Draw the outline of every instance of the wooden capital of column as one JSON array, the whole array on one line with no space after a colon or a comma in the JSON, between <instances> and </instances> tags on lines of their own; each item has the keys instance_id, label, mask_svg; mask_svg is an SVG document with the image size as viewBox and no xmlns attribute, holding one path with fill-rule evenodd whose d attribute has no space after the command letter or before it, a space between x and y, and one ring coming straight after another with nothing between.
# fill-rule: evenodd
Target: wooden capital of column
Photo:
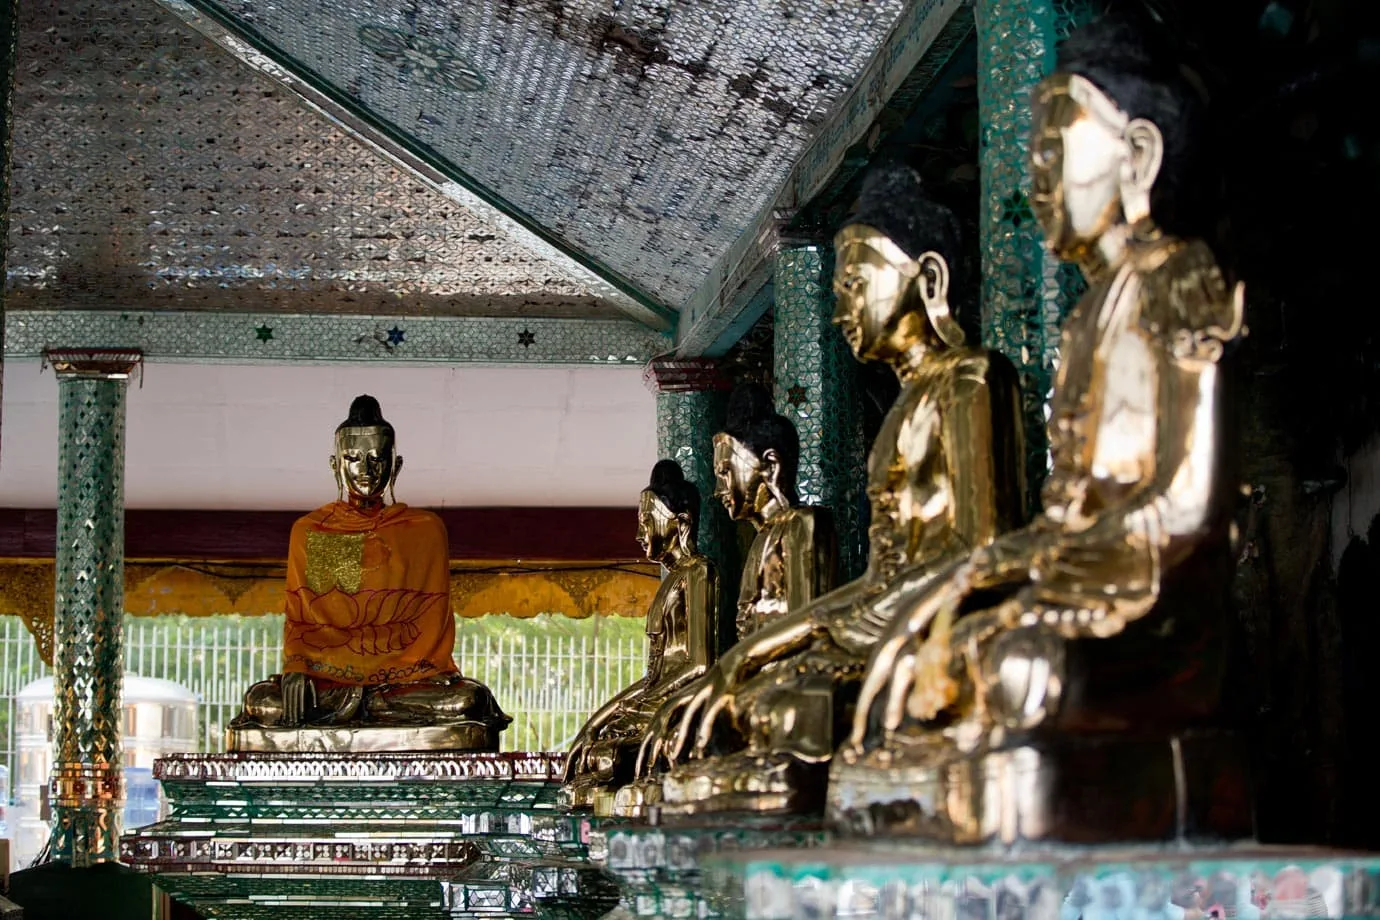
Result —
<instances>
[{"instance_id":1,"label":"wooden capital of column","mask_svg":"<svg viewBox=\"0 0 1380 920\"><path fill-rule=\"evenodd\" d=\"M731 389L731 382L713 359L699 358L663 358L649 362L643 374L644 383L655 393L683 392L725 391Z\"/></svg>"},{"instance_id":2,"label":"wooden capital of column","mask_svg":"<svg viewBox=\"0 0 1380 920\"><path fill-rule=\"evenodd\" d=\"M118 380L128 379L136 368L142 368L144 354L138 349L56 348L45 350L45 361L52 366L59 379L88 378Z\"/></svg>"}]
</instances>

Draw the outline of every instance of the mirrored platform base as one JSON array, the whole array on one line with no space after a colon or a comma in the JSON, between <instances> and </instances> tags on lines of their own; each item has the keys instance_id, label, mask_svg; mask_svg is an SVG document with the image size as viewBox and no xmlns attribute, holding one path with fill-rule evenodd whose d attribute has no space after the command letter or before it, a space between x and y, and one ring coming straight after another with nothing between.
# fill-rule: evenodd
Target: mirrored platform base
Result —
<instances>
[{"instance_id":1,"label":"mirrored platform base","mask_svg":"<svg viewBox=\"0 0 1380 920\"><path fill-rule=\"evenodd\" d=\"M717 905L705 897L705 859L716 854L774 847L807 848L819 845L827 839L819 819L786 819L751 813L742 813L667 819L657 825L617 819L594 819L589 837L589 859L616 879L621 893L617 917L647 917L706 918L722 916Z\"/></svg>"},{"instance_id":2,"label":"mirrored platform base","mask_svg":"<svg viewBox=\"0 0 1380 920\"><path fill-rule=\"evenodd\" d=\"M163 786L171 813L161 822L132 831L122 839L122 861L153 876L155 884L205 917L229 920L351 920L355 918L436 920L472 917L592 918L602 915L618 903L614 883L586 859L586 820L556 806L563 757L557 754L468 754L450 753L298 754L244 752L218 755L174 755L156 762L154 773Z\"/></svg>"},{"instance_id":3,"label":"mirrored platform base","mask_svg":"<svg viewBox=\"0 0 1380 920\"><path fill-rule=\"evenodd\" d=\"M704 897L717 906L722 916L752 920L777 920L847 918L854 920L1211 920L1265 920L1269 918L1380 918L1380 855L1302 848L1250 846L1201 847L969 848L911 846L876 841L833 843L807 851L783 848L708 855L704 860Z\"/></svg>"},{"instance_id":4,"label":"mirrored platform base","mask_svg":"<svg viewBox=\"0 0 1380 920\"><path fill-rule=\"evenodd\" d=\"M499 744L499 733L493 726L480 722L460 722L444 725L420 726L349 726L292 728L232 727L225 730L227 751L240 753L353 753L437 751L454 752L497 752Z\"/></svg>"}]
</instances>

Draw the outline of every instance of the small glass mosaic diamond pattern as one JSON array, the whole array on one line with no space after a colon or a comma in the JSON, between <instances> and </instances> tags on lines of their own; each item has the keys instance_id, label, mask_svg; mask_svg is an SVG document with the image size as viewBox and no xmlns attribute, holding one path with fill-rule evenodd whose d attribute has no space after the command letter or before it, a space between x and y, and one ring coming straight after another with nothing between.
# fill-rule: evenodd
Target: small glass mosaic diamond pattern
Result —
<instances>
[{"instance_id":1,"label":"small glass mosaic diamond pattern","mask_svg":"<svg viewBox=\"0 0 1380 920\"><path fill-rule=\"evenodd\" d=\"M1054 67L1056 40L1097 13L1098 0L978 0L974 8L978 29L978 87L981 122L981 173L982 331L984 344L1010 358L1019 372L1023 398L1027 454L1027 482L1032 508L1049 466L1044 416L1057 360L1060 323L1082 289L1076 270L1060 265L1044 248L1042 235L1030 211L1026 193L1031 90Z\"/></svg>"},{"instance_id":2,"label":"small glass mosaic diamond pattern","mask_svg":"<svg viewBox=\"0 0 1380 920\"><path fill-rule=\"evenodd\" d=\"M6 311L4 353L12 357L40 357L53 341L73 347L137 347L152 361L253 364L309 361L478 363L483 364L594 364L641 365L668 346L667 338L629 319L518 319L436 316L408 318L397 336L389 334L400 320L396 317L281 314L270 317L237 313L56 310L52 311ZM520 329L540 343L520 343Z\"/></svg>"},{"instance_id":3,"label":"small glass mosaic diamond pattern","mask_svg":"<svg viewBox=\"0 0 1380 920\"><path fill-rule=\"evenodd\" d=\"M562 261L533 254L471 211L304 105L291 90L225 54L166 10L144 0L43 0L20 7L15 96L7 309L151 310L156 309L408 315L621 316ZM438 93L483 79L458 52L389 25L349 37L332 55L365 59L392 79Z\"/></svg>"},{"instance_id":4,"label":"small glass mosaic diamond pattern","mask_svg":"<svg viewBox=\"0 0 1380 920\"><path fill-rule=\"evenodd\" d=\"M108 765L118 769L121 758L121 717L124 519L123 490L126 379L64 377L59 380L59 474L56 571L55 646L56 711L54 716L55 764ZM77 867L98 859L114 859L118 852L120 803L101 808L90 794L90 804L75 806L56 801L52 855Z\"/></svg>"},{"instance_id":5,"label":"small glass mosaic diamond pattern","mask_svg":"<svg viewBox=\"0 0 1380 920\"><path fill-rule=\"evenodd\" d=\"M720 563L721 593L730 585L722 568L723 557L731 550L730 543L734 529L720 501L714 497L712 438L723 427L728 394L717 390L676 390L657 392L657 436L660 456L678 461L687 479L696 484L701 496L701 511L697 544L700 552Z\"/></svg>"},{"instance_id":6,"label":"small glass mosaic diamond pattern","mask_svg":"<svg viewBox=\"0 0 1380 920\"><path fill-rule=\"evenodd\" d=\"M843 337L832 324L834 297L832 293L833 253L829 248L811 247L783 247L776 256L774 279L774 376L777 410L795 424L801 441L798 486L800 503L828 509L833 516L839 540L839 583L860 575L866 565L866 536L863 524L867 446L863 444L861 395L856 376L856 363Z\"/></svg>"},{"instance_id":7,"label":"small glass mosaic diamond pattern","mask_svg":"<svg viewBox=\"0 0 1380 920\"><path fill-rule=\"evenodd\" d=\"M674 307L686 301L712 266L749 226L814 135L826 114L858 76L905 6L901 0L860 3L742 3L735 0L631 4L601 0L554 3L452 3L424 0L399 5L388 0L198 0L195 4L268 39L300 70L312 73L359 110L386 124L412 147L433 151L447 170L469 178L659 302ZM394 48L449 49L488 85L482 92L440 84L360 43L360 27L394 29Z\"/></svg>"}]
</instances>

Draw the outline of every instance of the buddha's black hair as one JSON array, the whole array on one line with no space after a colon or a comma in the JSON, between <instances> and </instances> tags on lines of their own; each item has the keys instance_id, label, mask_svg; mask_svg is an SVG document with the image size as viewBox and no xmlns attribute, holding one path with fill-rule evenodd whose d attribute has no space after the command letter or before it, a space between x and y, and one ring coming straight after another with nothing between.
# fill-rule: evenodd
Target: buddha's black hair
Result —
<instances>
[{"instance_id":1,"label":"buddha's black hair","mask_svg":"<svg viewBox=\"0 0 1380 920\"><path fill-rule=\"evenodd\" d=\"M337 433L346 428L373 427L379 427L387 431L390 435L394 435L394 430L390 423L383 417L379 403L375 397L366 394L358 396L352 401L347 418L336 429Z\"/></svg>"},{"instance_id":2,"label":"buddha's black hair","mask_svg":"<svg viewBox=\"0 0 1380 920\"><path fill-rule=\"evenodd\" d=\"M1122 4L1069 34L1059 45L1057 71L1086 78L1108 96L1129 118L1151 120L1160 130L1164 143L1163 161L1151 193L1151 214L1156 223L1170 233L1197 236L1207 231L1205 222L1212 197L1208 185L1209 127L1207 121L1207 101L1202 85L1162 26L1134 5Z\"/></svg>"},{"instance_id":3,"label":"buddha's black hair","mask_svg":"<svg viewBox=\"0 0 1380 920\"><path fill-rule=\"evenodd\" d=\"M799 457L799 438L797 430L790 420L776 412L772 396L762 385L750 382L738 385L730 396L724 432L741 443L760 459L768 449L775 450L780 470L778 484L787 497L794 499Z\"/></svg>"},{"instance_id":4,"label":"buddha's black hair","mask_svg":"<svg viewBox=\"0 0 1380 920\"><path fill-rule=\"evenodd\" d=\"M695 484L687 480L680 465L674 460L664 459L657 462L653 468L647 490L652 492L673 514L689 513L693 525L697 525L700 507L700 493Z\"/></svg>"},{"instance_id":5,"label":"buddha's black hair","mask_svg":"<svg viewBox=\"0 0 1380 920\"><path fill-rule=\"evenodd\" d=\"M870 226L886 235L913 259L928 251L934 251L943 256L949 266L951 290L961 289L964 269L961 233L958 220L950 209L926 195L920 173L900 160L880 163L865 176L853 210L844 223Z\"/></svg>"}]
</instances>

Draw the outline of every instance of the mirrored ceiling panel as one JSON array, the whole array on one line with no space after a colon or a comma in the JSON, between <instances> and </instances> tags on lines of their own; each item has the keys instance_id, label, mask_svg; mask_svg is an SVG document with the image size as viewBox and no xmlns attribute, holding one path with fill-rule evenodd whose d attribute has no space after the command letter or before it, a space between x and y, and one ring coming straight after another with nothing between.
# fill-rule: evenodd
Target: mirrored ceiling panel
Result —
<instances>
[{"instance_id":1,"label":"mirrored ceiling panel","mask_svg":"<svg viewBox=\"0 0 1380 920\"><path fill-rule=\"evenodd\" d=\"M231 57L152 0L32 0L21 4L15 108L7 309L222 310L264 312L610 317L623 316L557 261L532 254L463 207L302 104L294 94Z\"/></svg>"},{"instance_id":2,"label":"mirrored ceiling panel","mask_svg":"<svg viewBox=\"0 0 1380 920\"><path fill-rule=\"evenodd\" d=\"M194 4L414 149L427 151L450 172L484 191L650 299L673 308L682 304L775 192L835 101L851 86L899 16L905 0L403 0L195 0Z\"/></svg>"}]
</instances>

